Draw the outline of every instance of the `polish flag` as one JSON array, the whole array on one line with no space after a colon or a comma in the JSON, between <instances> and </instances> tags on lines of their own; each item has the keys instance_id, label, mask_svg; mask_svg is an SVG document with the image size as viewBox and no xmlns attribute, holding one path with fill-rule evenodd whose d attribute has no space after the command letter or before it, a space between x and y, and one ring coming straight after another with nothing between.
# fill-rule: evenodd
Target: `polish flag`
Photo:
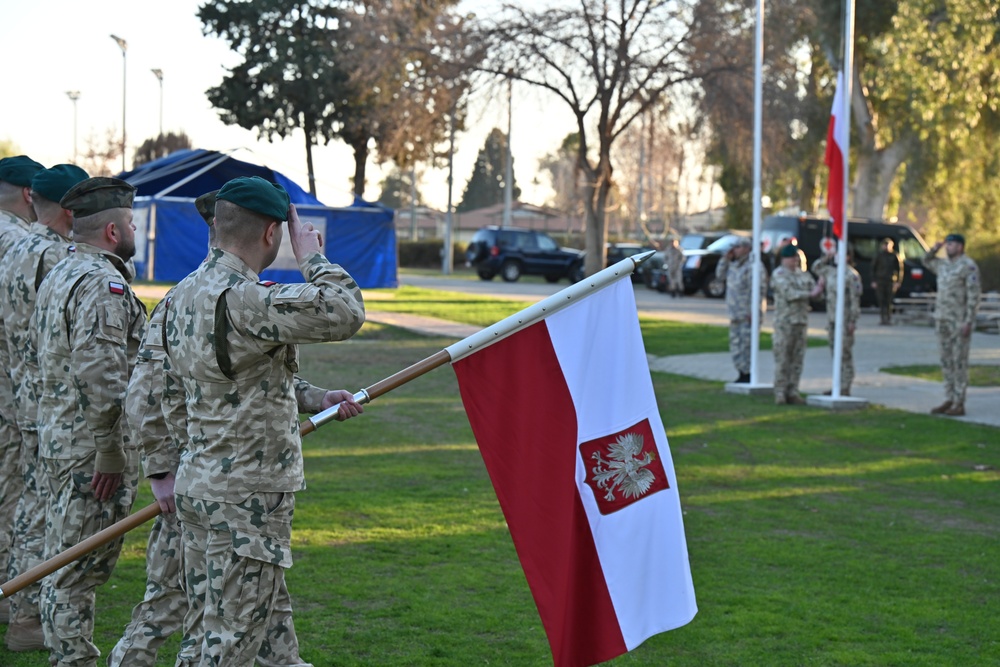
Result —
<instances>
[{"instance_id":1,"label":"polish flag","mask_svg":"<svg viewBox=\"0 0 1000 667\"><path fill-rule=\"evenodd\" d=\"M590 666L632 650L652 635L688 624L697 612L675 473L654 394L630 280L622 279L506 338L453 363L463 401L545 629L556 667Z\"/></svg>"},{"instance_id":2,"label":"polish flag","mask_svg":"<svg viewBox=\"0 0 1000 667\"><path fill-rule=\"evenodd\" d=\"M825 162L829 169L827 200L828 211L833 219L833 231L836 238L843 239L843 230L845 211L844 191L845 175L844 158L849 145L849 129L847 120L844 116L843 102L843 72L838 72L834 99L828 129L825 158Z\"/></svg>"}]
</instances>

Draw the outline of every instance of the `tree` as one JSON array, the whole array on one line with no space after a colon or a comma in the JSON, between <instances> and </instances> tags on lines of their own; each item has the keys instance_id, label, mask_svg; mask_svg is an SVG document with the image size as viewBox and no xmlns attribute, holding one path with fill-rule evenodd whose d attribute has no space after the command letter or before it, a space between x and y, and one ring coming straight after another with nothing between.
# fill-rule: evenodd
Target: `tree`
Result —
<instances>
[{"instance_id":1,"label":"tree","mask_svg":"<svg viewBox=\"0 0 1000 667\"><path fill-rule=\"evenodd\" d=\"M0 158L6 157L15 156L20 154L20 150L13 141L4 139L5 140L0 140Z\"/></svg>"},{"instance_id":2,"label":"tree","mask_svg":"<svg viewBox=\"0 0 1000 667\"><path fill-rule=\"evenodd\" d=\"M472 174L466 186L461 201L456 208L456 212L465 212L499 204L505 202L507 135L498 128L493 128L489 134L477 157ZM520 189L517 185L513 170L513 157L511 170L512 176L512 195L515 200L520 197Z\"/></svg>"},{"instance_id":3,"label":"tree","mask_svg":"<svg viewBox=\"0 0 1000 667\"><path fill-rule=\"evenodd\" d=\"M396 210L400 210L410 207L413 197L414 185L412 181L412 172L408 171L405 172L397 168L387 174L380 184L381 193L378 200L383 205ZM423 198L418 186L416 192L416 204L419 205Z\"/></svg>"},{"instance_id":4,"label":"tree","mask_svg":"<svg viewBox=\"0 0 1000 667\"><path fill-rule=\"evenodd\" d=\"M679 83L696 79L700 74L691 69L692 61L684 57L691 40L699 38L699 18L691 2L680 0L578 0L575 5L564 4L534 9L505 5L498 18L484 24L482 41L490 46L483 68L497 76L509 76L551 93L568 107L575 119L580 140L576 155L583 178L582 196L586 218L586 270L589 275L603 268L606 260L606 216L612 184L612 149L624 130Z\"/></svg>"},{"instance_id":5,"label":"tree","mask_svg":"<svg viewBox=\"0 0 1000 667\"><path fill-rule=\"evenodd\" d=\"M574 217L582 218L584 214L582 200L580 176L577 157L579 135L575 132L567 135L557 150L542 157L539 161L539 169L544 172L548 172L554 195L549 204L553 207Z\"/></svg>"},{"instance_id":6,"label":"tree","mask_svg":"<svg viewBox=\"0 0 1000 667\"><path fill-rule=\"evenodd\" d=\"M116 164L121 160L122 151L121 134L115 127L107 128L103 137L99 137L92 133L86 138L86 146L80 166L92 177L105 176L111 176L117 172Z\"/></svg>"},{"instance_id":7,"label":"tree","mask_svg":"<svg viewBox=\"0 0 1000 667\"><path fill-rule=\"evenodd\" d=\"M176 134L172 132L161 134L156 137L145 140L135 151L133 161L133 168L166 156L178 150L193 148L189 137L183 131Z\"/></svg>"}]
</instances>

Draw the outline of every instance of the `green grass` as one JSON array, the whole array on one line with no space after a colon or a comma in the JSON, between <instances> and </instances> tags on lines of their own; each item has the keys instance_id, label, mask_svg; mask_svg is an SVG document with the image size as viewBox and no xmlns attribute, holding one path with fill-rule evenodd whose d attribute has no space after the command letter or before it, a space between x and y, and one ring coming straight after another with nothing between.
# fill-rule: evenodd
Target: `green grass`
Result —
<instances>
[{"instance_id":1,"label":"green grass","mask_svg":"<svg viewBox=\"0 0 1000 667\"><path fill-rule=\"evenodd\" d=\"M1000 663L1000 560L996 556L1000 507L1000 449L995 428L872 407L862 412L836 413L809 407L775 406L771 398L724 394L720 384L654 372L653 380L678 476L699 613L690 625L655 637L609 665L661 667L749 666L790 667L987 665ZM303 656L317 666L418 665L551 665L548 646L501 513L463 410L453 372L442 367L378 399L357 419L324 427L304 440L308 489L297 496L294 538L295 566L287 572ZM303 348L301 373L317 384L354 389L368 385L441 349L451 341L401 335L390 326L344 343ZM107 655L142 592L145 532L132 533L111 582L99 591L96 642ZM44 664L43 654L13 655L0 648L0 666L26 667ZM162 652L159 665L172 665L176 641ZM145 490L137 506L151 502Z\"/></svg>"},{"instance_id":2,"label":"green grass","mask_svg":"<svg viewBox=\"0 0 1000 667\"><path fill-rule=\"evenodd\" d=\"M881 368L882 372L939 382L943 381L940 365L911 365L909 366L894 366ZM979 387L1000 386L1000 366L990 365L969 365L969 385Z\"/></svg>"}]
</instances>

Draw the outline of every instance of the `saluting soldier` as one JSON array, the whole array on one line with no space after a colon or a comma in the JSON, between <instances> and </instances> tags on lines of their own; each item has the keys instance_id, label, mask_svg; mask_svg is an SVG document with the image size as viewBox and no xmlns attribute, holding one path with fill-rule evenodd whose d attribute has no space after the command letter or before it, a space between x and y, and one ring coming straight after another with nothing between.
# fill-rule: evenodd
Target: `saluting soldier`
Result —
<instances>
[{"instance_id":1,"label":"saluting soldier","mask_svg":"<svg viewBox=\"0 0 1000 667\"><path fill-rule=\"evenodd\" d=\"M10 557L16 507L23 485L20 472L21 438L16 422L16 413L10 377L7 370L10 366L5 340L7 333L0 317L0 573L4 573ZM27 234L29 224L36 219L31 203L30 187L33 176L43 169L42 165L24 155L0 159L0 264L16 241ZM10 614L10 601L4 598L0 603L0 623L8 623Z\"/></svg>"},{"instance_id":2,"label":"saluting soldier","mask_svg":"<svg viewBox=\"0 0 1000 667\"><path fill-rule=\"evenodd\" d=\"M775 363L774 380L775 404L805 404L804 400L798 391L798 387L803 367L807 338L809 299L818 296L820 291L811 275L802 270L802 260L798 246L790 244L781 248L779 253L781 264L772 275L771 282L775 306L773 349Z\"/></svg>"},{"instance_id":3,"label":"saluting soldier","mask_svg":"<svg viewBox=\"0 0 1000 667\"><path fill-rule=\"evenodd\" d=\"M685 257L677 239L673 237L668 245L664 253L664 258L668 274L668 288L672 297L676 298L683 294L683 268Z\"/></svg>"},{"instance_id":4,"label":"saluting soldier","mask_svg":"<svg viewBox=\"0 0 1000 667\"><path fill-rule=\"evenodd\" d=\"M31 197L38 220L29 226L29 233L17 241L8 252L0 269L0 312L7 334L6 346L10 361L9 368L15 400L17 424L22 437L20 468L24 486L17 503L14 540L7 576L11 579L44 561L44 548L46 508L44 495L45 485L38 484L37 379L37 356L30 343L29 324L35 306L38 287L53 267L68 255L73 221L72 213L58 203L68 190L89 176L76 165L62 164L38 172L32 180ZM44 648L39 606L40 583L35 583L23 589L11 599L11 621L5 641L11 651L35 650Z\"/></svg>"},{"instance_id":5,"label":"saluting soldier","mask_svg":"<svg viewBox=\"0 0 1000 667\"><path fill-rule=\"evenodd\" d=\"M944 414L950 416L965 416L964 404L968 383L968 364L971 336L975 323L981 295L981 287L978 265L965 254L965 240L963 234L953 233L946 236L945 241L935 243L923 257L923 264L937 274L937 292L934 313L936 332L938 338L945 391L945 402L930 411L934 414ZM942 246L946 248L946 258L940 258L936 256Z\"/></svg>"},{"instance_id":6,"label":"saluting soldier","mask_svg":"<svg viewBox=\"0 0 1000 667\"><path fill-rule=\"evenodd\" d=\"M134 275L128 262L136 252L132 208L135 188L116 178L89 178L70 189L59 204L74 213L74 252L57 264L40 287L31 327L39 362L40 396L38 425L41 468L48 487L45 557L52 557L129 514L135 496L138 460L127 430L123 408L128 380L146 325L146 309L128 286ZM123 539L115 540L49 576L42 583L42 622L52 666L94 666L100 653L93 641L95 589L108 580L119 555Z\"/></svg>"},{"instance_id":7,"label":"saluting soldier","mask_svg":"<svg viewBox=\"0 0 1000 667\"><path fill-rule=\"evenodd\" d=\"M108 667L153 667L158 651L167 638L182 629L189 605L182 584L181 559L182 543L174 496L174 482L179 460L179 450L171 445L161 402L163 390L164 322L166 307L174 295L171 289L152 311L147 331L139 351L136 365L130 380L126 403L132 433L138 447L142 469L163 512L155 520L149 536L146 553L147 582L143 601L136 605L123 635L109 655ZM291 603L286 587L282 585L263 644L256 658L259 667L312 667L300 657L297 637L291 615ZM215 246L214 210L218 191L212 191L196 199L195 206L208 225L210 249ZM191 612L196 616L205 611L200 607Z\"/></svg>"},{"instance_id":8,"label":"saluting soldier","mask_svg":"<svg viewBox=\"0 0 1000 667\"><path fill-rule=\"evenodd\" d=\"M860 303L863 287L860 275L849 261L845 269L845 287L846 295L844 305L845 320L843 329L840 377L840 395L849 396L855 373L853 358L853 350L856 329L861 313ZM837 309L837 279L836 248L831 246L813 265L812 272L818 279L819 286L825 293L827 320L827 329L829 346L832 354L834 350ZM832 390L825 393L832 395Z\"/></svg>"},{"instance_id":9,"label":"saluting soldier","mask_svg":"<svg viewBox=\"0 0 1000 667\"><path fill-rule=\"evenodd\" d=\"M163 399L172 436L181 453L175 484L175 501L183 532L183 558L190 609L204 608L199 618L188 616L178 664L250 665L257 656L284 581L283 568L291 567L291 523L295 492L305 488L297 412L316 412L339 403L341 420L363 411L347 390L327 391L296 380L297 344L341 340L352 336L365 322L361 291L347 272L324 257L319 233L309 224L301 224L284 188L257 177L230 180L218 193L216 207L217 246L202 265L176 287L166 313L166 351ZM288 286L259 281L258 274L276 259L286 219L293 253L307 282Z\"/></svg>"},{"instance_id":10,"label":"saluting soldier","mask_svg":"<svg viewBox=\"0 0 1000 667\"><path fill-rule=\"evenodd\" d=\"M735 383L750 383L751 362L752 314L755 306L760 314L759 327L766 309L767 279L766 270L761 266L760 292L757 299L753 299L752 286L753 265L751 261L752 240L747 237L738 237L732 248L721 258L716 268L716 277L726 283L726 304L730 321L729 330L729 346L734 365L738 373Z\"/></svg>"}]
</instances>

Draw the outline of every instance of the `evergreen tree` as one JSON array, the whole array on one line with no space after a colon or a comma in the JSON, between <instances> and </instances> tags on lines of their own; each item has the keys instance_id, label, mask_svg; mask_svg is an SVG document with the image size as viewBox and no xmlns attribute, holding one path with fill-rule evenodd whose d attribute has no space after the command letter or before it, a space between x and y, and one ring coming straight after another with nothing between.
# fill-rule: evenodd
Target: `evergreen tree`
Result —
<instances>
[{"instance_id":1,"label":"evergreen tree","mask_svg":"<svg viewBox=\"0 0 1000 667\"><path fill-rule=\"evenodd\" d=\"M493 128L478 155L473 172L467 184L460 203L455 210L461 212L475 210L504 202L506 163L506 153L507 137L499 128ZM513 200L521 195L514 176L512 159L512 187Z\"/></svg>"},{"instance_id":2,"label":"evergreen tree","mask_svg":"<svg viewBox=\"0 0 1000 667\"><path fill-rule=\"evenodd\" d=\"M182 131L178 133L170 132L145 140L135 151L133 159L133 168L161 158L178 150L192 148L192 143L187 134Z\"/></svg>"}]
</instances>

